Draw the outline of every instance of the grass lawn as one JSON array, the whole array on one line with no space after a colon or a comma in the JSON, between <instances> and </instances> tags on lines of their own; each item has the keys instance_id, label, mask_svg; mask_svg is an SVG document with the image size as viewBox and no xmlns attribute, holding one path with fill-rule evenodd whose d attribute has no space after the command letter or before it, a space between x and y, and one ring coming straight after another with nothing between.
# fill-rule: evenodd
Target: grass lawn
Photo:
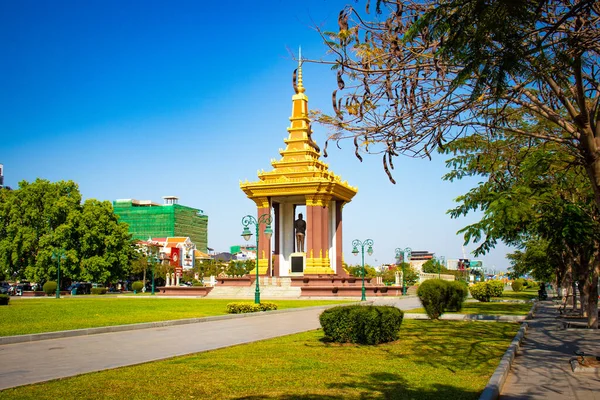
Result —
<instances>
[{"instance_id":1,"label":"grass lawn","mask_svg":"<svg viewBox=\"0 0 600 400\"><path fill-rule=\"evenodd\" d=\"M491 302L487 303L479 302L465 302L460 314L475 314L498 315L527 315L533 305L530 303L513 303ZM416 309L406 310L409 313L425 313L424 307ZM445 313L457 313L449 311Z\"/></svg>"},{"instance_id":2,"label":"grass lawn","mask_svg":"<svg viewBox=\"0 0 600 400\"><path fill-rule=\"evenodd\" d=\"M515 292L511 290L508 291L504 290L502 297L492 298L495 300L528 300L533 299L538 297L537 288L535 289L525 289L520 292Z\"/></svg>"},{"instance_id":3,"label":"grass lawn","mask_svg":"<svg viewBox=\"0 0 600 400\"><path fill-rule=\"evenodd\" d=\"M2 306L2 324L0 324L0 336L5 336L27 334L96 327L203 317L226 314L226 304L239 300L217 299L171 299L151 297L135 298L124 298L93 296L77 296L73 298L67 297L59 299L51 298L29 299L11 298L9 306ZM343 303L349 301L317 300L275 300L280 309L304 307Z\"/></svg>"},{"instance_id":4,"label":"grass lawn","mask_svg":"<svg viewBox=\"0 0 600 400\"><path fill-rule=\"evenodd\" d=\"M1 398L36 399L78 398L129 399L277 399L282 400L305 399L477 399L519 328L519 324L444 321L424 321L404 320L401 330L401 338L396 342L375 346L341 345L324 342L322 330L314 331L167 360L95 373L7 390L0 392Z\"/></svg>"}]
</instances>

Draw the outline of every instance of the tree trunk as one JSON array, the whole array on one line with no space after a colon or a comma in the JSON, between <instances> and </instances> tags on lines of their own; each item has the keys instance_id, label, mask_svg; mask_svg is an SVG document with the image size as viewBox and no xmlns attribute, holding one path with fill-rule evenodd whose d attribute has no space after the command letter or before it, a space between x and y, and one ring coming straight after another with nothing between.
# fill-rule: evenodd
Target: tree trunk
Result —
<instances>
[{"instance_id":1,"label":"tree trunk","mask_svg":"<svg viewBox=\"0 0 600 400\"><path fill-rule=\"evenodd\" d=\"M586 308L587 300L586 294L585 292L586 280L578 280L577 284L579 297L580 306L580 310L583 317L587 317L587 306Z\"/></svg>"},{"instance_id":2,"label":"tree trunk","mask_svg":"<svg viewBox=\"0 0 600 400\"><path fill-rule=\"evenodd\" d=\"M591 271L590 278L586 282L584 290L586 293L586 298L587 300L586 305L588 321L588 328L598 329L598 298L599 294L598 287L600 267L600 262L596 262L595 267Z\"/></svg>"}]
</instances>

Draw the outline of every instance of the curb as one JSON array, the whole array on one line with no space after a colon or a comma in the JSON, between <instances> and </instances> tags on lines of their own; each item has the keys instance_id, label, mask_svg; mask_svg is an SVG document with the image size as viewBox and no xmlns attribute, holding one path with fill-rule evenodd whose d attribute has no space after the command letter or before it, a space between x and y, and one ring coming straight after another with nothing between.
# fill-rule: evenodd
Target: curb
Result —
<instances>
[{"instance_id":1,"label":"curb","mask_svg":"<svg viewBox=\"0 0 600 400\"><path fill-rule=\"evenodd\" d=\"M511 368L513 361L528 328L528 325L525 321L522 325L503 356L498 366L488 382L481 395L479 400L497 400ZM528 319L532 319L538 302L534 302L532 307L526 318Z\"/></svg>"},{"instance_id":2,"label":"curb","mask_svg":"<svg viewBox=\"0 0 600 400\"><path fill-rule=\"evenodd\" d=\"M466 321L495 322L521 322L526 321L527 317L523 315L496 315L474 314L444 314L438 319L443 320ZM406 319L423 320L427 320L431 319L426 314L420 313L405 313L403 317Z\"/></svg>"},{"instance_id":3,"label":"curb","mask_svg":"<svg viewBox=\"0 0 600 400\"><path fill-rule=\"evenodd\" d=\"M197 318L151 322L134 324L100 327L71 330L20 335L0 337L0 346L4 345L45 340L63 338L92 335L106 333L111 333L135 330L155 328L200 323L239 318L247 318L263 316L267 313L271 314L297 312L311 310L325 309L341 305L339 304L297 308L292 308L281 310L276 310L265 312L238 314L230 314ZM343 305L350 305L356 303L349 303Z\"/></svg>"}]
</instances>

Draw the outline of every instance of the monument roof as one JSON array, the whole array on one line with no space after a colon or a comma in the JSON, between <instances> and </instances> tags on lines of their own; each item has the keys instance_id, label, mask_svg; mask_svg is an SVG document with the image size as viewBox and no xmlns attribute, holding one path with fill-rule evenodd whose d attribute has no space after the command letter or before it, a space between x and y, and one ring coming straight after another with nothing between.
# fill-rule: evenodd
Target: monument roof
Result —
<instances>
[{"instance_id":1,"label":"monument roof","mask_svg":"<svg viewBox=\"0 0 600 400\"><path fill-rule=\"evenodd\" d=\"M292 113L288 129L288 137L284 141L286 148L278 150L281 156L280 160L271 159L272 171L258 171L258 181L252 182L240 182L240 187L250 199L270 197L309 196L310 195L349 202L359 190L355 187L351 186L330 170L327 164L320 160L320 149L311 137L312 131L308 114L308 98L305 93L302 77L302 61L301 55L297 72L297 85L294 81L295 93L292 97Z\"/></svg>"}]
</instances>

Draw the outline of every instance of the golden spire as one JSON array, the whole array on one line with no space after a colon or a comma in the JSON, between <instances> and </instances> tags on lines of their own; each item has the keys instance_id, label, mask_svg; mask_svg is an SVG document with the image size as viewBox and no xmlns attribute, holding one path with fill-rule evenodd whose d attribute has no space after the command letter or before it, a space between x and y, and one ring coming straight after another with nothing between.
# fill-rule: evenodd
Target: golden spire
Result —
<instances>
[{"instance_id":1,"label":"golden spire","mask_svg":"<svg viewBox=\"0 0 600 400\"><path fill-rule=\"evenodd\" d=\"M299 48L298 68L298 81L297 88L299 93L303 93L305 92L305 88L303 87L302 72L302 62L301 49L301 45Z\"/></svg>"}]
</instances>

